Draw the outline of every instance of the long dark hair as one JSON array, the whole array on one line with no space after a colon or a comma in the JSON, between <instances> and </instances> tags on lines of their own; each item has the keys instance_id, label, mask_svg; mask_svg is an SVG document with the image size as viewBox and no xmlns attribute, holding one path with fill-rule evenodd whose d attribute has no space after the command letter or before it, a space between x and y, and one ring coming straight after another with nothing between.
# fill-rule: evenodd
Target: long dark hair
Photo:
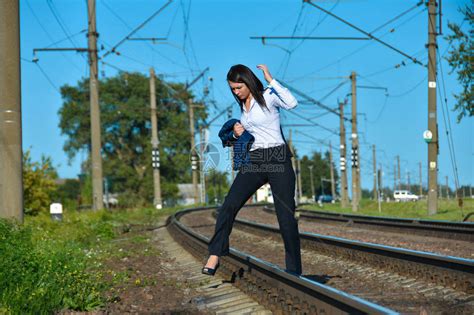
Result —
<instances>
[{"instance_id":1,"label":"long dark hair","mask_svg":"<svg viewBox=\"0 0 474 315\"><path fill-rule=\"evenodd\" d=\"M250 92L255 99L258 104L263 108L267 108L265 100L263 96L264 88L262 83L254 73L246 66L241 64L238 64L231 67L227 74L227 80L233 82L238 83L242 83L246 84L250 91ZM241 111L243 111L243 102L233 93L232 93L238 104L240 105Z\"/></svg>"}]
</instances>

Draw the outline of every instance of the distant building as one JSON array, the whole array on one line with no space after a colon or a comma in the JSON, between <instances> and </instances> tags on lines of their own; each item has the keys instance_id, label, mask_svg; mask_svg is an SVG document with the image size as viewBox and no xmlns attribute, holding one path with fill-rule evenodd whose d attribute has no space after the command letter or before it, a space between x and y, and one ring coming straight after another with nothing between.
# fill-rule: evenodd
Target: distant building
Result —
<instances>
[{"instance_id":1,"label":"distant building","mask_svg":"<svg viewBox=\"0 0 474 315\"><path fill-rule=\"evenodd\" d=\"M58 178L54 180L56 185L64 185L68 179L64 178ZM78 179L73 179L76 180Z\"/></svg>"},{"instance_id":2,"label":"distant building","mask_svg":"<svg viewBox=\"0 0 474 315\"><path fill-rule=\"evenodd\" d=\"M262 186L256 191L256 201L259 202L266 202L271 203L275 202L273 200L272 192L269 184L267 183Z\"/></svg>"},{"instance_id":3,"label":"distant building","mask_svg":"<svg viewBox=\"0 0 474 315\"><path fill-rule=\"evenodd\" d=\"M178 184L178 191L179 197L178 202L177 200L178 205L191 205L195 203L194 196L194 188L192 183L185 183L181 184ZM200 202L201 189L201 185L199 183L198 186L198 200L195 202Z\"/></svg>"}]
</instances>

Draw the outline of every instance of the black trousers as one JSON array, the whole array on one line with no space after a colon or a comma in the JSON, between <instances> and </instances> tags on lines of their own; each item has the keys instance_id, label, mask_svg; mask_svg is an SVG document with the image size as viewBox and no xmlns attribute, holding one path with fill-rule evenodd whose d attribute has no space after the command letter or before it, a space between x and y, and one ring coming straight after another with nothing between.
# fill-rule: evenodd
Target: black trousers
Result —
<instances>
[{"instance_id":1,"label":"black trousers","mask_svg":"<svg viewBox=\"0 0 474 315\"><path fill-rule=\"evenodd\" d=\"M276 212L285 249L286 270L298 274L302 274L299 232L297 220L295 218L295 202L294 198L295 188L295 173L292 166L290 148L286 144L280 146L264 149L257 149L250 152L251 164L241 167L222 205L219 209L214 234L208 247L210 255L223 256L229 254L229 239L235 218L238 212L252 195L264 184L268 182L271 186Z\"/></svg>"}]
</instances>

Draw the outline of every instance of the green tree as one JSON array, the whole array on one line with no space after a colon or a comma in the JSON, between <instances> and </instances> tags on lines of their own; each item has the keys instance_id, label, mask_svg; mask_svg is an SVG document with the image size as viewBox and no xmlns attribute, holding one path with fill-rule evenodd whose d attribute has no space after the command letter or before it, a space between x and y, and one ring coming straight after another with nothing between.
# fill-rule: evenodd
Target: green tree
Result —
<instances>
[{"instance_id":1,"label":"green tree","mask_svg":"<svg viewBox=\"0 0 474 315\"><path fill-rule=\"evenodd\" d=\"M454 95L457 101L454 107L454 111L458 112L457 119L459 123L463 117L470 117L474 115L474 98L473 75L474 58L473 51L474 51L473 38L474 33L473 28L474 21L472 8L466 5L463 9L459 9L464 15L464 20L469 21L469 29L467 32L463 32L460 26L454 23L448 23L448 26L452 33L446 37L453 49L449 51L449 55L446 59L449 63L452 69L451 73L456 70L457 74L457 78L462 86L462 90L459 94Z\"/></svg>"},{"instance_id":2,"label":"green tree","mask_svg":"<svg viewBox=\"0 0 474 315\"><path fill-rule=\"evenodd\" d=\"M49 211L49 206L53 201L56 192L57 186L55 182L58 176L50 157L42 156L40 162L33 162L31 158L31 153L28 149L23 155L23 189L25 214L34 215L44 211Z\"/></svg>"},{"instance_id":3,"label":"green tree","mask_svg":"<svg viewBox=\"0 0 474 315\"><path fill-rule=\"evenodd\" d=\"M327 196L331 194L331 183L327 181L321 181L322 178L330 181L330 164L329 153L330 152L326 151L323 156L320 152L313 152L313 154L310 158L306 155L301 158L301 167L302 189L303 196L312 197L311 186L311 182L309 166L313 166L312 172L313 176L313 180L315 192L314 191L315 196L321 195L322 190ZM339 177L334 167L334 162L333 164L334 174L334 178L336 185L336 195L338 190L338 185L337 185ZM321 188L321 182L322 184L322 189Z\"/></svg>"},{"instance_id":4,"label":"green tree","mask_svg":"<svg viewBox=\"0 0 474 315\"><path fill-rule=\"evenodd\" d=\"M77 179L67 179L62 183L58 184L57 190L55 195L55 199L63 204L64 208L69 209L73 208L77 208L78 201L80 194L80 181Z\"/></svg>"},{"instance_id":5,"label":"green tree","mask_svg":"<svg viewBox=\"0 0 474 315\"><path fill-rule=\"evenodd\" d=\"M109 190L120 194L123 206L125 201L132 205L139 205L153 201L153 187L151 161L151 138L149 78L139 73L120 72L117 76L100 81L100 99L102 143L103 172L109 183ZM160 147L162 195L164 199L176 197L178 191L176 183L191 182L189 122L186 101L194 96L184 89L184 84L167 83L158 78L156 82L156 91ZM60 88L64 103L59 111L61 132L68 137L63 148L71 160L82 150L90 151L89 87L88 79L83 79L75 87L66 85ZM195 125L198 129L206 117L205 109L195 108ZM83 164L83 173L90 173L90 159ZM91 203L91 200L82 200L84 204Z\"/></svg>"},{"instance_id":6,"label":"green tree","mask_svg":"<svg viewBox=\"0 0 474 315\"><path fill-rule=\"evenodd\" d=\"M214 169L213 169L208 173L206 175L206 191L208 198L209 204L222 204L223 200L229 189L229 185L227 177L227 172L220 172Z\"/></svg>"}]
</instances>

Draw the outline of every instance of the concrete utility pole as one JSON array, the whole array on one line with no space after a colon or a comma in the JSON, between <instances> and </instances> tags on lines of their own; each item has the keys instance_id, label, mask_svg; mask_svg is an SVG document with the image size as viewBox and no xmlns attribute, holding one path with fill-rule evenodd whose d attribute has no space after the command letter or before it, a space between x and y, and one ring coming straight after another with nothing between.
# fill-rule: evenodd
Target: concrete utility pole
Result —
<instances>
[{"instance_id":1,"label":"concrete utility pole","mask_svg":"<svg viewBox=\"0 0 474 315\"><path fill-rule=\"evenodd\" d=\"M205 204L206 200L206 194L205 173L205 164L204 166L205 160L205 156L204 158L205 150L205 130L204 128L200 128L200 137L201 141L200 146L200 167L201 165L200 172L200 183L201 187L200 202Z\"/></svg>"},{"instance_id":2,"label":"concrete utility pole","mask_svg":"<svg viewBox=\"0 0 474 315\"><path fill-rule=\"evenodd\" d=\"M437 72L437 63L436 59L437 39L436 40L437 32L437 0L429 0L428 3L428 59L428 130L432 133L432 138L428 145L428 214L433 215L437 213L438 203L437 189L438 163L439 144L438 141L437 110L437 103L436 92L437 84L436 80Z\"/></svg>"},{"instance_id":3,"label":"concrete utility pole","mask_svg":"<svg viewBox=\"0 0 474 315\"><path fill-rule=\"evenodd\" d=\"M411 172L407 171L407 187L408 185L407 190L410 191L411 191L411 186L410 177L410 173Z\"/></svg>"},{"instance_id":4,"label":"concrete utility pole","mask_svg":"<svg viewBox=\"0 0 474 315\"><path fill-rule=\"evenodd\" d=\"M302 192L302 188L301 171L301 163L300 159L297 159L297 176L298 184L299 196L301 199L303 195ZM301 203L301 200L300 201Z\"/></svg>"},{"instance_id":5,"label":"concrete utility pole","mask_svg":"<svg viewBox=\"0 0 474 315\"><path fill-rule=\"evenodd\" d=\"M397 190L397 175L396 168L396 164L394 164L394 168L393 172L394 180L393 189L394 191Z\"/></svg>"},{"instance_id":6,"label":"concrete utility pole","mask_svg":"<svg viewBox=\"0 0 474 315\"><path fill-rule=\"evenodd\" d=\"M310 169L310 176L311 190L311 194L312 202L316 201L315 200L315 194L313 178L313 174L312 169L313 171L313 166L311 165L307 167Z\"/></svg>"},{"instance_id":7,"label":"concrete utility pole","mask_svg":"<svg viewBox=\"0 0 474 315\"><path fill-rule=\"evenodd\" d=\"M15 218L18 222L23 223L23 192L22 169L22 147L21 102L20 51L20 44L19 1L12 0L10 1L0 1L0 121L0 218Z\"/></svg>"},{"instance_id":8,"label":"concrete utility pole","mask_svg":"<svg viewBox=\"0 0 474 315\"><path fill-rule=\"evenodd\" d=\"M101 148L101 127L100 116L99 95L97 45L97 40L98 34L96 30L96 0L88 0L88 22L89 28L87 36L88 36L88 44L90 75L89 83L90 95L90 112L91 134L91 151L92 173L93 199L93 210L99 210L103 209L103 188Z\"/></svg>"},{"instance_id":9,"label":"concrete utility pole","mask_svg":"<svg viewBox=\"0 0 474 315\"><path fill-rule=\"evenodd\" d=\"M382 196L383 194L383 171L382 164L380 164L379 167L379 171L380 171L378 187L379 192L379 196Z\"/></svg>"},{"instance_id":10,"label":"concrete utility pole","mask_svg":"<svg viewBox=\"0 0 474 315\"><path fill-rule=\"evenodd\" d=\"M397 172L398 186L398 190L401 190L401 181L400 164L400 157L401 156L397 155Z\"/></svg>"},{"instance_id":11,"label":"concrete utility pole","mask_svg":"<svg viewBox=\"0 0 474 315\"><path fill-rule=\"evenodd\" d=\"M151 142L152 146L152 162L153 172L154 194L154 205L156 209L162 209L161 189L160 180L160 163L159 144L158 131L157 114L156 99L155 76L155 72L153 68L150 68L150 96L151 118L152 138Z\"/></svg>"},{"instance_id":12,"label":"concrete utility pole","mask_svg":"<svg viewBox=\"0 0 474 315\"><path fill-rule=\"evenodd\" d=\"M331 188L331 192L333 200L335 200L336 196L335 182L334 177L333 159L332 156L332 145L330 141L329 144L329 150L330 168L330 172Z\"/></svg>"},{"instance_id":13,"label":"concrete utility pole","mask_svg":"<svg viewBox=\"0 0 474 315\"><path fill-rule=\"evenodd\" d=\"M234 150L232 145L229 150L229 158L231 166L231 171L232 183L235 177L235 172L233 168L233 154ZM230 119L232 118L232 107L229 107L228 110L227 114L227 118Z\"/></svg>"},{"instance_id":14,"label":"concrete utility pole","mask_svg":"<svg viewBox=\"0 0 474 315\"><path fill-rule=\"evenodd\" d=\"M188 100L188 105L189 119L190 129L191 151L191 158L192 178L194 194L194 201L196 204L199 198L198 185L198 158L196 152L194 134L195 129L194 122L194 107L204 107L202 106L194 105L190 97ZM185 89L187 90L201 78L203 77L205 73L209 70L209 66L196 77L191 82L186 84ZM203 187L200 188L203 189Z\"/></svg>"},{"instance_id":15,"label":"concrete utility pole","mask_svg":"<svg viewBox=\"0 0 474 315\"><path fill-rule=\"evenodd\" d=\"M381 212L381 192L382 188L381 183L382 185L382 172L380 168L376 173L376 194L377 198L376 200L378 204L378 208L380 214Z\"/></svg>"},{"instance_id":16,"label":"concrete utility pole","mask_svg":"<svg viewBox=\"0 0 474 315\"><path fill-rule=\"evenodd\" d=\"M296 167L296 156L292 141L292 131L290 128L289 133L289 147L293 156L292 160L291 158L292 164L292 166L295 171ZM295 203L297 207L299 205L298 190L298 181L296 176L295 181Z\"/></svg>"},{"instance_id":17,"label":"concrete utility pole","mask_svg":"<svg viewBox=\"0 0 474 315\"><path fill-rule=\"evenodd\" d=\"M359 152L359 143L357 129L357 109L356 80L356 72L352 72L350 78L351 78L352 88L351 98L352 100L352 132L351 136L352 140L352 211L358 211L360 198L360 175Z\"/></svg>"},{"instance_id":18,"label":"concrete utility pole","mask_svg":"<svg viewBox=\"0 0 474 315\"><path fill-rule=\"evenodd\" d=\"M423 194L422 187L422 164L423 163L419 162L419 190L420 198Z\"/></svg>"},{"instance_id":19,"label":"concrete utility pole","mask_svg":"<svg viewBox=\"0 0 474 315\"><path fill-rule=\"evenodd\" d=\"M346 160L346 138L345 134L344 115L344 102L339 102L340 126L340 161L341 183L341 208L345 208L349 205L348 195L347 172L346 165L347 167Z\"/></svg>"},{"instance_id":20,"label":"concrete utility pole","mask_svg":"<svg viewBox=\"0 0 474 315\"><path fill-rule=\"evenodd\" d=\"M374 200L377 200L378 196L377 189L377 177L376 158L376 150L375 145L372 146L373 156L373 175L374 179L373 184L373 192Z\"/></svg>"},{"instance_id":21,"label":"concrete utility pole","mask_svg":"<svg viewBox=\"0 0 474 315\"><path fill-rule=\"evenodd\" d=\"M446 195L446 199L450 200L448 199L450 199L449 192L449 185L448 176L445 176L446 182L446 189L445 187Z\"/></svg>"},{"instance_id":22,"label":"concrete utility pole","mask_svg":"<svg viewBox=\"0 0 474 315\"><path fill-rule=\"evenodd\" d=\"M199 198L198 185L198 159L195 148L194 129L195 131L194 120L194 107L191 99L189 99L188 102L189 121L190 129L191 152L191 159L192 175L192 179L194 195L194 203L198 203L197 202Z\"/></svg>"}]
</instances>

